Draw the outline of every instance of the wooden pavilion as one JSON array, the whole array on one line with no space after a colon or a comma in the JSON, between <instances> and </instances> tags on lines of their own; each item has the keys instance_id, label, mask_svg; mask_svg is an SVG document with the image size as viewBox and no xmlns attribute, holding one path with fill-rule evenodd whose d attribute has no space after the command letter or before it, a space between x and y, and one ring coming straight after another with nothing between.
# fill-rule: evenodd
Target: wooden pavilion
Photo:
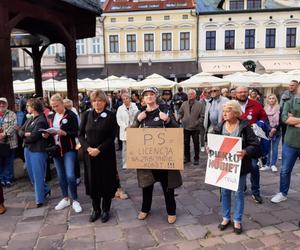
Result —
<instances>
[{"instance_id":1,"label":"wooden pavilion","mask_svg":"<svg viewBox=\"0 0 300 250\"><path fill-rule=\"evenodd\" d=\"M82 39L95 36L96 16L101 14L101 10L97 0L0 0L0 59L1 63L0 70L0 95L8 98L9 106L13 108L14 98L12 72L11 45L11 36L13 29L22 30L31 35L34 36L47 38L47 43L40 42L34 42L27 44L28 39L16 46L31 48L31 51L27 49L33 60L33 69L35 81L36 94L42 97L43 89L42 91L41 60L42 56L49 44L56 43L60 43L65 46L66 56L66 66L68 94L68 98L73 99L75 106L78 102L77 76L76 57L76 39Z\"/></svg>"}]
</instances>

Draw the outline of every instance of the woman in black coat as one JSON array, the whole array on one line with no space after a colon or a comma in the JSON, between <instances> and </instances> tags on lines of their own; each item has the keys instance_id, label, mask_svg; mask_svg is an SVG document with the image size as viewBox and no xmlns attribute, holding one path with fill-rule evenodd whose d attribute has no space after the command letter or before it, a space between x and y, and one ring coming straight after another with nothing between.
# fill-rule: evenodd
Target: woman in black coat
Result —
<instances>
[{"instance_id":1,"label":"woman in black coat","mask_svg":"<svg viewBox=\"0 0 300 250\"><path fill-rule=\"evenodd\" d=\"M257 137L252 130L248 122L248 121L239 119L242 113L241 107L237 101L232 100L224 104L223 111L223 122L214 129L214 133L228 136L241 137L242 139L242 150L238 154L242 160L239 184L238 189L235 193L235 199L233 219L234 223L234 231L237 235L242 233L242 225L241 223L244 210L244 189L246 181L247 174L251 172L251 158L256 158L260 157L261 152L260 151L259 142ZM230 219L231 215L231 195L232 191L225 188L221 188L221 201L223 216L223 220L218 226L221 231L225 230L231 223Z\"/></svg>"},{"instance_id":2,"label":"woman in black coat","mask_svg":"<svg viewBox=\"0 0 300 250\"><path fill-rule=\"evenodd\" d=\"M96 91L90 94L92 109L85 112L82 117L79 136L79 140L84 151L84 157L86 193L91 197L92 201L93 211L90 217L90 222L94 222L101 216L101 221L104 223L108 221L112 198L113 198L117 189L117 178L116 157L114 141L117 129L117 124L115 114L107 110L106 108L108 101L107 97L103 91ZM101 208L104 213L101 214ZM100 206L102 200L102 208Z\"/></svg>"}]
</instances>

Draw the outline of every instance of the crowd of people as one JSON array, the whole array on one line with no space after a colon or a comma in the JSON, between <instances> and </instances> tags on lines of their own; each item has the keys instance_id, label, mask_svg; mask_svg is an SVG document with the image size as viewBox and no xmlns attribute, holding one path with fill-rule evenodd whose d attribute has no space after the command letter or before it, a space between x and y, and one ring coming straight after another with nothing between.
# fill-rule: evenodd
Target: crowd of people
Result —
<instances>
[{"instance_id":1,"label":"crowd of people","mask_svg":"<svg viewBox=\"0 0 300 250\"><path fill-rule=\"evenodd\" d=\"M293 166L300 155L300 86L296 80L290 83L289 88L279 98L273 93L267 96L265 100L258 90L241 86L231 89L215 87L205 88L199 93L190 88L186 94L180 86L174 96L171 90L164 90L160 93L155 87L147 87L140 95L136 92L131 93L126 89L107 94L102 91L94 91L86 95L79 93L79 109L74 108L72 101L55 93L50 99L34 97L27 100L23 97L17 99L14 111L8 109L8 103L6 97L0 97L0 215L6 211L4 204L3 187L11 187L14 178L13 163L16 157L23 158L30 181L34 187L36 207L42 207L51 195L51 188L48 183L51 178L50 163L54 163L62 196L54 210L61 210L70 206L79 214L82 210L77 192L77 186L80 182L80 167L78 159L78 150L83 151L84 179L86 194L90 196L92 211L89 220L93 222L100 218L103 223L109 221L112 198L128 199L128 196L121 187L116 158L116 150L122 150L122 167L126 170L127 129L131 127L138 128L159 128L182 127L184 135L184 163L191 163L191 138L193 145L193 165L199 165L200 151L205 153L207 133L226 135L242 138L242 149L238 154L242 161L239 185L235 195L233 222L231 220L231 191L221 187L221 203L223 219L217 228L224 230L232 224L236 234L242 234L242 220L244 209L244 193L247 189L246 178L250 172L251 191L253 200L259 204L263 202L260 187L260 171L277 171L281 166L279 191L271 200L274 204L287 200ZM138 220L145 220L151 211L153 187L155 182L161 183L166 205L168 223L172 224L176 222L176 211L175 188L182 186L181 171L167 170L138 170L137 172L138 185L142 190L142 202L141 209L137 216ZM278 148L282 141L282 165L278 166ZM257 134L256 127L264 132L264 136Z\"/></svg>"}]
</instances>

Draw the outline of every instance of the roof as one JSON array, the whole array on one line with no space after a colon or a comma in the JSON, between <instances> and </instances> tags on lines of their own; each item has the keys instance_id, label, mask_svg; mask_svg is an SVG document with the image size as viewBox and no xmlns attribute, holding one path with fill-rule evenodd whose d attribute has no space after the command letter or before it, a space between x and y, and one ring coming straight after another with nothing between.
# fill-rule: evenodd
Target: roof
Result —
<instances>
[{"instance_id":1,"label":"roof","mask_svg":"<svg viewBox=\"0 0 300 250\"><path fill-rule=\"evenodd\" d=\"M195 8L195 4L194 0L140 0L106 0L106 1L103 6L103 11L106 12L116 12L137 11L150 11L161 10L182 9L193 9Z\"/></svg>"},{"instance_id":2,"label":"roof","mask_svg":"<svg viewBox=\"0 0 300 250\"><path fill-rule=\"evenodd\" d=\"M101 14L101 4L99 0L61 0L68 3L72 5L89 11L99 14Z\"/></svg>"},{"instance_id":3,"label":"roof","mask_svg":"<svg viewBox=\"0 0 300 250\"><path fill-rule=\"evenodd\" d=\"M225 13L229 12L227 9L227 11L222 8L223 4L224 4L225 0L196 0L196 10L198 14L214 12L215 13ZM282 9L286 10L290 9L292 10L296 8L292 6L283 5L278 2L275 0L266 0L264 4L263 9L255 10L248 10L240 11L242 10L236 11L229 11L232 12L242 12L259 11L278 10Z\"/></svg>"}]
</instances>

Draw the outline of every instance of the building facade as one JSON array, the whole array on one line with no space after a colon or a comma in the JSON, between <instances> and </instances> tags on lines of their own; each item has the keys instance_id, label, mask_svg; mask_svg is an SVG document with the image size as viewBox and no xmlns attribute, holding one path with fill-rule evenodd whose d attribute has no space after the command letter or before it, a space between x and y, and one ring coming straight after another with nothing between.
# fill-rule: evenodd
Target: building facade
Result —
<instances>
[{"instance_id":1,"label":"building facade","mask_svg":"<svg viewBox=\"0 0 300 250\"><path fill-rule=\"evenodd\" d=\"M192 0L179 1L127 0L107 0L103 7L103 12L105 36L105 56L106 70L108 75L126 76L141 79L152 73L157 73L169 78L185 78L197 72L197 25L195 11L195 6Z\"/></svg>"},{"instance_id":2,"label":"building facade","mask_svg":"<svg viewBox=\"0 0 300 250\"><path fill-rule=\"evenodd\" d=\"M77 57L78 78L84 78L88 77L93 78L98 78L101 76L104 65L104 49L103 26L101 21L101 17L97 17L96 24L96 33L95 37L91 38L78 40L76 41ZM65 78L65 60L66 62L65 53L65 47L61 44L51 44L45 51L41 61L41 65L43 73L43 80L54 77L58 77ZM33 63L31 58L22 48L14 48L12 51L13 73L15 79L31 78L33 73L32 68Z\"/></svg>"},{"instance_id":3,"label":"building facade","mask_svg":"<svg viewBox=\"0 0 300 250\"><path fill-rule=\"evenodd\" d=\"M222 75L244 70L244 66L259 73L279 71L286 71L300 68L300 0L294 0L284 1L266 0L199 0L197 3L197 12L199 16L199 67L204 71Z\"/></svg>"}]
</instances>

